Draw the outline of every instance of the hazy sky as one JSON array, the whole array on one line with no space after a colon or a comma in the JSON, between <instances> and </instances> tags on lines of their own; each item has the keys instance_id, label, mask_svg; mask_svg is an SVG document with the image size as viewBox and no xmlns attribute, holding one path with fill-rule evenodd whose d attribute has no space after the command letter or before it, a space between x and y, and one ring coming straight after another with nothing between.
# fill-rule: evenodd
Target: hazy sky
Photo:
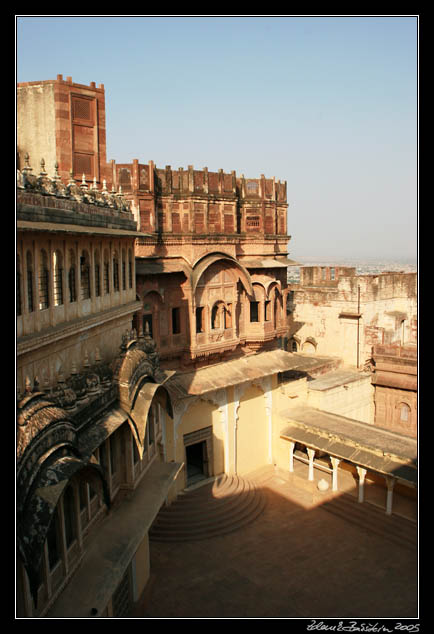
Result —
<instances>
[{"instance_id":1,"label":"hazy sky","mask_svg":"<svg viewBox=\"0 0 434 634\"><path fill-rule=\"evenodd\" d=\"M263 175L287 181L289 250L290 257L321 256L409 258L417 255L418 186L418 17L412 16L16 16L16 78L18 82L71 77L74 83L104 83L106 94L107 158L122 162L153 160L159 168L164 166L231 171L253 178Z\"/></svg>"}]
</instances>

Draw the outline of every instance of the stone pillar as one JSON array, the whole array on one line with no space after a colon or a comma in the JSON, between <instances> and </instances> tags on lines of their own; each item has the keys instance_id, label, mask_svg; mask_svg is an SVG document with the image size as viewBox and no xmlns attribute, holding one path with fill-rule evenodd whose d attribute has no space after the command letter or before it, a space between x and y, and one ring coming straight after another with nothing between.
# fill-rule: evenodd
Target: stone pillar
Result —
<instances>
[{"instance_id":1,"label":"stone pillar","mask_svg":"<svg viewBox=\"0 0 434 634\"><path fill-rule=\"evenodd\" d=\"M295 442L290 441L292 442L289 443L290 447L289 464L289 470L291 473L294 472L294 454Z\"/></svg>"},{"instance_id":2,"label":"stone pillar","mask_svg":"<svg viewBox=\"0 0 434 634\"><path fill-rule=\"evenodd\" d=\"M386 514L391 515L392 513L393 492L393 488L396 480L395 478L390 476L386 476L385 479L386 479L387 491L386 510Z\"/></svg>"},{"instance_id":3,"label":"stone pillar","mask_svg":"<svg viewBox=\"0 0 434 634\"><path fill-rule=\"evenodd\" d=\"M357 472L359 476L358 498L358 502L361 503L364 501L364 484L365 478L367 471L366 469L359 466L356 466Z\"/></svg>"},{"instance_id":4,"label":"stone pillar","mask_svg":"<svg viewBox=\"0 0 434 634\"><path fill-rule=\"evenodd\" d=\"M314 478L314 467L313 462L315 454L315 450L310 448L307 448L307 452L309 459L309 467L308 480L313 482Z\"/></svg>"},{"instance_id":5,"label":"stone pillar","mask_svg":"<svg viewBox=\"0 0 434 634\"><path fill-rule=\"evenodd\" d=\"M332 490L337 492L338 488L338 483L337 472L338 466L341 460L335 457L330 457L333 469L332 478Z\"/></svg>"}]
</instances>

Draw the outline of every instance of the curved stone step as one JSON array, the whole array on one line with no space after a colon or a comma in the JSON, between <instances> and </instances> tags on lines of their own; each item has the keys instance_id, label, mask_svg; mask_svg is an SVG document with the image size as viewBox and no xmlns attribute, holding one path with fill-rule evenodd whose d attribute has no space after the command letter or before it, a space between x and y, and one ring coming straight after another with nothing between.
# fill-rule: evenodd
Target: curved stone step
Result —
<instances>
[{"instance_id":1,"label":"curved stone step","mask_svg":"<svg viewBox=\"0 0 434 634\"><path fill-rule=\"evenodd\" d=\"M235 476L224 476L209 485L202 487L191 492L185 491L171 505L160 510L149 532L150 541L194 541L228 533L243 527L257 518L264 508L266 500L264 493L251 482Z\"/></svg>"},{"instance_id":2,"label":"curved stone step","mask_svg":"<svg viewBox=\"0 0 434 634\"><path fill-rule=\"evenodd\" d=\"M154 526L158 526L159 528L177 526L175 527L187 526L196 527L205 526L219 521L228 517L234 517L236 513L238 515L248 508L255 504L259 496L258 491L252 488L250 490L241 492L236 496L231 496L225 503L212 505L200 505L193 510L189 510L184 513L179 509L168 510L163 510L156 519Z\"/></svg>"},{"instance_id":3,"label":"curved stone step","mask_svg":"<svg viewBox=\"0 0 434 634\"><path fill-rule=\"evenodd\" d=\"M180 493L178 497L173 504L175 504L179 506L191 504L198 500L208 501L225 497L232 492L238 490L239 486L244 486L244 481L237 476L226 476L225 478L209 482L202 486L191 491L187 489Z\"/></svg>"},{"instance_id":4,"label":"curved stone step","mask_svg":"<svg viewBox=\"0 0 434 634\"><path fill-rule=\"evenodd\" d=\"M219 499L207 499L197 500L188 505L177 505L175 503L168 507L162 509L158 515L154 524L159 526L168 525L198 525L205 524L236 512L240 512L253 501L255 500L258 494L257 489L249 483L244 482L242 488L240 485L235 492L231 491L227 497Z\"/></svg>"},{"instance_id":5,"label":"curved stone step","mask_svg":"<svg viewBox=\"0 0 434 634\"><path fill-rule=\"evenodd\" d=\"M262 512L265 504L257 502L257 508L249 511L247 516L239 518L228 518L227 523L219 523L216 525L205 528L189 528L184 530L162 531L151 532L149 536L151 541L168 542L197 541L227 534L243 528L255 520Z\"/></svg>"},{"instance_id":6,"label":"curved stone step","mask_svg":"<svg viewBox=\"0 0 434 634\"><path fill-rule=\"evenodd\" d=\"M236 511L237 512L216 518L210 516L206 522L199 523L195 522L191 523L176 523L164 526L157 525L152 533L155 538L156 534L186 539L192 538L196 539L200 537L205 538L211 535L220 534L224 531L233 530L244 525L256 518L262 508L261 500L257 498L250 503L250 505Z\"/></svg>"},{"instance_id":7,"label":"curved stone step","mask_svg":"<svg viewBox=\"0 0 434 634\"><path fill-rule=\"evenodd\" d=\"M158 517L161 519L165 517L172 518L178 515L181 516L189 514L193 516L205 513L210 509L215 513L220 509L225 509L237 504L241 495L247 496L253 491L251 483L244 481L239 481L236 485L228 487L220 495L215 496L213 491L204 491L201 496L189 496L188 499L177 499L169 506L161 509Z\"/></svg>"}]
</instances>

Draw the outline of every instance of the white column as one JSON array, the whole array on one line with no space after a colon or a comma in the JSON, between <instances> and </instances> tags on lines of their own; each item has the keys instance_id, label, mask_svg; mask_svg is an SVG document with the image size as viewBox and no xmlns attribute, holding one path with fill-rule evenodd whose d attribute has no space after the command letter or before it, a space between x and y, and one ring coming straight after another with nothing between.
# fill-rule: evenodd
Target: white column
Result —
<instances>
[{"instance_id":1,"label":"white column","mask_svg":"<svg viewBox=\"0 0 434 634\"><path fill-rule=\"evenodd\" d=\"M333 469L332 478L332 490L337 492L338 488L338 483L337 472L338 466L341 460L335 457L330 457Z\"/></svg>"},{"instance_id":2,"label":"white column","mask_svg":"<svg viewBox=\"0 0 434 634\"><path fill-rule=\"evenodd\" d=\"M364 483L367 470L359 466L356 466L357 471L359 476L358 499L358 502L361 503L364 501Z\"/></svg>"},{"instance_id":3,"label":"white column","mask_svg":"<svg viewBox=\"0 0 434 634\"><path fill-rule=\"evenodd\" d=\"M386 510L386 514L391 515L392 513L393 492L393 488L396 480L392 477L388 476L386 476L387 493Z\"/></svg>"},{"instance_id":4,"label":"white column","mask_svg":"<svg viewBox=\"0 0 434 634\"><path fill-rule=\"evenodd\" d=\"M313 462L315 454L315 450L310 448L307 448L307 452L309 459L309 471L308 478L309 482L314 480L314 471Z\"/></svg>"},{"instance_id":5,"label":"white column","mask_svg":"<svg viewBox=\"0 0 434 634\"><path fill-rule=\"evenodd\" d=\"M295 442L290 441L289 445L290 445L289 464L289 470L291 473L294 472L294 454Z\"/></svg>"}]
</instances>

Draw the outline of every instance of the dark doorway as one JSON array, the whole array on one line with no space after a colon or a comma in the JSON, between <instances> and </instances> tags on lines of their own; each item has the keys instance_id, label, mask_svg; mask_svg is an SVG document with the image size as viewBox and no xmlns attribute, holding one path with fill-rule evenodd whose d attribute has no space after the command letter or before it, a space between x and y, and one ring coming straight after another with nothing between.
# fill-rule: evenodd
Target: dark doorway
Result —
<instances>
[{"instance_id":1,"label":"dark doorway","mask_svg":"<svg viewBox=\"0 0 434 634\"><path fill-rule=\"evenodd\" d=\"M207 446L206 440L185 447L186 454L187 476L187 483L190 485L197 481L208 477L208 469Z\"/></svg>"}]
</instances>

